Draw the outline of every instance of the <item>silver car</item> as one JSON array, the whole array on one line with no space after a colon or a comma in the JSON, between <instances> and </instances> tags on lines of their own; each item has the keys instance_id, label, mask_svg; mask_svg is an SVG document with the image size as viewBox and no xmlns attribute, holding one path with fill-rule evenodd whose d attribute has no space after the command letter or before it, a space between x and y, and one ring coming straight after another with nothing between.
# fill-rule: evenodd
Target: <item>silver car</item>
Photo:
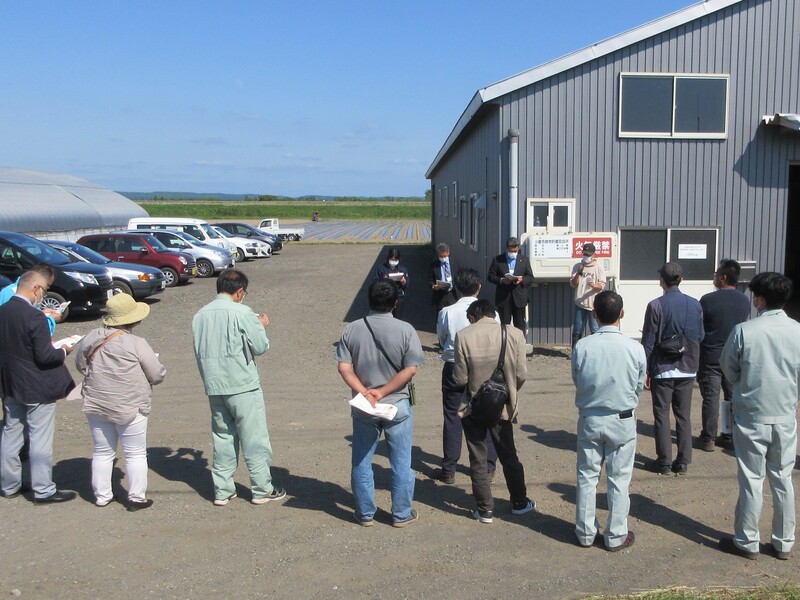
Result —
<instances>
[{"instance_id":1,"label":"silver car","mask_svg":"<svg viewBox=\"0 0 800 600\"><path fill-rule=\"evenodd\" d=\"M236 260L242 262L247 259L253 257L270 257L272 254L272 249L270 245L265 242L233 235L224 229L218 226L212 225L212 229L220 235L236 245L237 249Z\"/></svg>"},{"instance_id":2,"label":"silver car","mask_svg":"<svg viewBox=\"0 0 800 600\"><path fill-rule=\"evenodd\" d=\"M235 267L235 260L232 254L227 250L201 242L191 235L183 232L160 229L135 229L134 233L145 233L154 237L171 250L177 250L191 254L197 261L197 276L207 278L220 271Z\"/></svg>"}]
</instances>

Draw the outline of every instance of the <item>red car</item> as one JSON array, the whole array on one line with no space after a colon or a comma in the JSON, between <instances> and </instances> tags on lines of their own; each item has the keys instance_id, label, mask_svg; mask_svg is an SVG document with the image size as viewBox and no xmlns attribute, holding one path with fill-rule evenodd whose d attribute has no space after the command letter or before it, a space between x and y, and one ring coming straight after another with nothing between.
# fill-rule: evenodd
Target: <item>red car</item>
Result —
<instances>
[{"instance_id":1,"label":"red car","mask_svg":"<svg viewBox=\"0 0 800 600\"><path fill-rule=\"evenodd\" d=\"M164 274L167 287L172 287L180 283L186 282L197 274L196 260L191 255L181 252L169 249L153 236L145 234L114 232L116 233L95 234L84 236L78 240L79 244L88 247L112 260L145 265L159 268Z\"/></svg>"}]
</instances>

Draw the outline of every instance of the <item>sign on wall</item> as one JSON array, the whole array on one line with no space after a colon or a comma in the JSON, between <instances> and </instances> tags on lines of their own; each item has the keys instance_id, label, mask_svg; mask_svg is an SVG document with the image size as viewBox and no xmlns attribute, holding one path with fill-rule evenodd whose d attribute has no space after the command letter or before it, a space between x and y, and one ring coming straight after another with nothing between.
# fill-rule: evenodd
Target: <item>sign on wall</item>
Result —
<instances>
[{"instance_id":1,"label":"sign on wall","mask_svg":"<svg viewBox=\"0 0 800 600\"><path fill-rule=\"evenodd\" d=\"M572 258L581 258L583 254L583 246L587 243L592 243L595 247L596 251L595 256L598 258L611 258L613 254L613 242L611 237L574 237L572 245Z\"/></svg>"}]
</instances>

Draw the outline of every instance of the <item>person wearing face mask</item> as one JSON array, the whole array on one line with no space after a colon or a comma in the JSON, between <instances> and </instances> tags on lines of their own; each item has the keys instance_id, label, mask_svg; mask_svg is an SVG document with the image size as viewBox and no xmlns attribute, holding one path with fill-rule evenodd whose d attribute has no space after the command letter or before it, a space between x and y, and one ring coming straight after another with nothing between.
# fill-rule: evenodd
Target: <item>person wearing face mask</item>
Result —
<instances>
[{"instance_id":1,"label":"person wearing face mask","mask_svg":"<svg viewBox=\"0 0 800 600\"><path fill-rule=\"evenodd\" d=\"M606 283L606 273L600 261L596 260L595 255L596 249L593 243L587 243L583 245L582 260L573 267L569 285L575 289L575 299L574 320L572 338L572 348L583 335L587 321L592 335L599 330L599 325L592 312L595 298L597 294L605 289Z\"/></svg>"},{"instance_id":2,"label":"person wearing face mask","mask_svg":"<svg viewBox=\"0 0 800 600\"><path fill-rule=\"evenodd\" d=\"M225 270L219 276L216 283L217 297L197 312L192 322L194 352L210 405L212 420L213 459L212 474L215 506L225 506L238 495L233 478L237 469L240 445L249 472L252 489L251 504L262 505L286 497L286 491L274 486L271 475L272 451L269 437L263 393L254 357L264 354L270 348L265 329L270 320L266 314L257 314L242 302L247 295L248 277L239 270Z\"/></svg>"},{"instance_id":3,"label":"person wearing face mask","mask_svg":"<svg viewBox=\"0 0 800 600\"><path fill-rule=\"evenodd\" d=\"M404 303L408 289L409 276L407 268L400 264L400 253L398 248L394 247L389 249L388 255L384 263L377 268L375 280L390 279L398 286L398 300L396 308L392 313L395 318L400 318L403 311Z\"/></svg>"},{"instance_id":4,"label":"person wearing face mask","mask_svg":"<svg viewBox=\"0 0 800 600\"><path fill-rule=\"evenodd\" d=\"M438 314L443 308L455 304L459 298L454 282L455 275L458 271L458 267L453 261L450 256L450 247L445 243L439 243L437 246L437 259L430 264L429 271L429 280L432 291L432 304L435 308Z\"/></svg>"},{"instance_id":5,"label":"person wearing face mask","mask_svg":"<svg viewBox=\"0 0 800 600\"><path fill-rule=\"evenodd\" d=\"M22 466L20 458L25 432L29 434L31 482L35 503L53 503L71 500L76 496L75 492L58 490L52 479L52 450L55 425L55 401L65 397L76 386L63 362L72 348L54 348L45 315L35 307L44 298L51 282L41 272L29 271L22 275L18 283L16 294L0 308L0 378L5 396L5 421L0 449L0 488L5 499L20 496L22 485Z\"/></svg>"},{"instance_id":6,"label":"person wearing face mask","mask_svg":"<svg viewBox=\"0 0 800 600\"><path fill-rule=\"evenodd\" d=\"M509 237L506 245L507 251L495 257L490 264L487 277L488 281L496 286L495 293L495 304L502 323L507 324L513 322L514 327L520 329L524 334L526 330L525 311L528 301L528 291L534 280L529 259L519 253L519 240L515 237Z\"/></svg>"}]
</instances>

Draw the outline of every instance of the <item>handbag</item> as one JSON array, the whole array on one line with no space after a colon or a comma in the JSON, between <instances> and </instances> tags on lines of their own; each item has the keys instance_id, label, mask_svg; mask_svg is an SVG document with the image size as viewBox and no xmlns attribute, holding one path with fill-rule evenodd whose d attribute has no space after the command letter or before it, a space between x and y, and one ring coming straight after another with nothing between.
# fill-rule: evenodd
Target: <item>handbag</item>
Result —
<instances>
[{"instance_id":1,"label":"handbag","mask_svg":"<svg viewBox=\"0 0 800 600\"><path fill-rule=\"evenodd\" d=\"M507 341L506 326L501 324L501 350L496 368L489 378L482 384L478 390L469 400L471 419L488 428L493 428L500 422L503 409L508 401L509 397L509 390L503 370Z\"/></svg>"},{"instance_id":2,"label":"handbag","mask_svg":"<svg viewBox=\"0 0 800 600\"><path fill-rule=\"evenodd\" d=\"M686 300L686 309L683 328L681 332L673 335L659 342L658 347L660 357L667 362L671 363L678 362L688 350L689 346L689 340L685 334L686 328L686 324L688 320L688 300Z\"/></svg>"},{"instance_id":3,"label":"handbag","mask_svg":"<svg viewBox=\"0 0 800 600\"><path fill-rule=\"evenodd\" d=\"M87 368L91 364L91 360L98 351L113 338L127 332L123 330L119 330L114 333L106 337L103 342L94 349L87 359ZM70 401L82 399L85 377L84 379L76 385L70 393L66 396L65 400Z\"/></svg>"},{"instance_id":4,"label":"handbag","mask_svg":"<svg viewBox=\"0 0 800 600\"><path fill-rule=\"evenodd\" d=\"M384 357L389 364L396 372L400 372L402 369L398 368L396 364L391 360L376 337L366 317L365 316L364 321L373 339L374 344ZM409 399L410 406L415 406L417 402L415 386L412 380L407 383L407 388Z\"/></svg>"}]
</instances>

